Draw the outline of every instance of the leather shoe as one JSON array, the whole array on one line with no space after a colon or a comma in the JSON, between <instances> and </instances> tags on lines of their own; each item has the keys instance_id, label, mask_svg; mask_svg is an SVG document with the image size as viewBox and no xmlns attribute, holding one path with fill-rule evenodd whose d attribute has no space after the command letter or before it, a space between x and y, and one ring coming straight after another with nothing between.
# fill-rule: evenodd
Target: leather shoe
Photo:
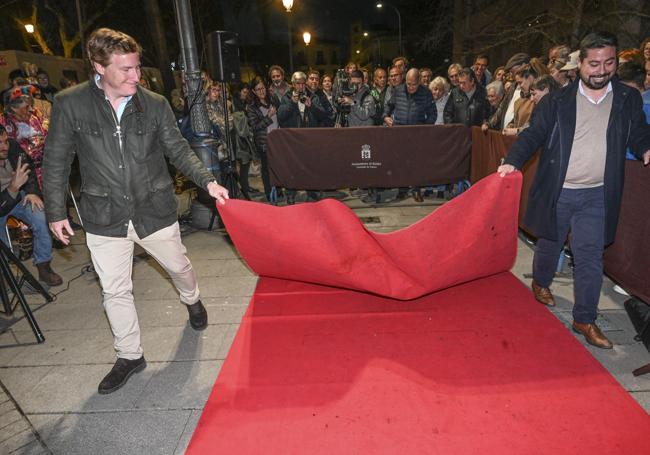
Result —
<instances>
[{"instance_id":1,"label":"leather shoe","mask_svg":"<svg viewBox=\"0 0 650 455\"><path fill-rule=\"evenodd\" d=\"M605 336L595 323L578 323L574 321L572 327L575 332L583 335L588 343L594 346L604 349L612 349L613 345L611 341Z\"/></svg>"},{"instance_id":2,"label":"leather shoe","mask_svg":"<svg viewBox=\"0 0 650 455\"><path fill-rule=\"evenodd\" d=\"M554 307L556 304L553 296L549 288L539 286L533 279L532 286L532 291L534 296L537 301L547 306Z\"/></svg>"},{"instance_id":3,"label":"leather shoe","mask_svg":"<svg viewBox=\"0 0 650 455\"><path fill-rule=\"evenodd\" d=\"M41 263L35 265L38 271L39 280L45 283L49 286L60 286L63 282L62 277L55 273L52 269L49 261Z\"/></svg>"},{"instance_id":4,"label":"leather shoe","mask_svg":"<svg viewBox=\"0 0 650 455\"><path fill-rule=\"evenodd\" d=\"M208 317L207 312L200 299L195 304L187 305L187 309L189 314L189 320L191 327L195 330L203 330L207 327L208 321Z\"/></svg>"},{"instance_id":5,"label":"leather shoe","mask_svg":"<svg viewBox=\"0 0 650 455\"><path fill-rule=\"evenodd\" d=\"M138 359L132 360L122 358L118 358L110 372L108 373L100 383L98 387L98 394L109 394L121 388L127 381L132 374L142 371L146 366L144 355Z\"/></svg>"}]
</instances>

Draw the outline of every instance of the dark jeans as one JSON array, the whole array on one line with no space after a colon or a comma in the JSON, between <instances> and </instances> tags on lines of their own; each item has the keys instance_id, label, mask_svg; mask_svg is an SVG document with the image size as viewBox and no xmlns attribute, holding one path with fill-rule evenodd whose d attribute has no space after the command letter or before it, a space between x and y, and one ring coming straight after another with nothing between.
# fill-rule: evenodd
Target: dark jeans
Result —
<instances>
[{"instance_id":1,"label":"dark jeans","mask_svg":"<svg viewBox=\"0 0 650 455\"><path fill-rule=\"evenodd\" d=\"M604 197L604 188L600 186L595 188L581 189L563 189L556 207L557 225L557 241L538 238L533 263L533 278L541 287L550 287L557 265L559 256L569 232L571 230L571 247L574 257L574 297L573 318L576 323L593 323L597 316L597 310L603 278L604 230L605 222Z\"/></svg>"}]
</instances>

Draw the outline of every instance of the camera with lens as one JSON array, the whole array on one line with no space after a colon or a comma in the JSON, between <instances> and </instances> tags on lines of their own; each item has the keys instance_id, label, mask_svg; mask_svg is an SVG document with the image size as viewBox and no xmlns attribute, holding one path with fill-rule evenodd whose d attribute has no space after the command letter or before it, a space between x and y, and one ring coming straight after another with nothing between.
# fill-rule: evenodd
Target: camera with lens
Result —
<instances>
[{"instance_id":1,"label":"camera with lens","mask_svg":"<svg viewBox=\"0 0 650 455\"><path fill-rule=\"evenodd\" d=\"M293 91L293 95L294 97L297 96L299 100L299 102L304 104L307 99L307 95L304 91L296 92L298 91Z\"/></svg>"},{"instance_id":2,"label":"camera with lens","mask_svg":"<svg viewBox=\"0 0 650 455\"><path fill-rule=\"evenodd\" d=\"M346 103L342 102L344 97L351 97L356 93L357 87L350 82L350 76L345 69L338 69L335 77L332 90L333 98L336 101L339 112L343 114L349 114L351 110L351 105Z\"/></svg>"},{"instance_id":3,"label":"camera with lens","mask_svg":"<svg viewBox=\"0 0 650 455\"><path fill-rule=\"evenodd\" d=\"M352 96L356 91L356 87L350 83L350 77L348 73L345 69L338 69L333 84L332 90L334 99L338 99L345 96Z\"/></svg>"}]
</instances>

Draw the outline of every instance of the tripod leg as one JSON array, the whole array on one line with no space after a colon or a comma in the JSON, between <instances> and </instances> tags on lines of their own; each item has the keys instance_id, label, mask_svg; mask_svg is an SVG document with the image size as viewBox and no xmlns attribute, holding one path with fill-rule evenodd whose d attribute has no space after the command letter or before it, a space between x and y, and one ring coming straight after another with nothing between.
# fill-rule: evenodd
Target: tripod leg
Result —
<instances>
[{"instance_id":1,"label":"tripod leg","mask_svg":"<svg viewBox=\"0 0 650 455\"><path fill-rule=\"evenodd\" d=\"M23 275L24 280L25 280L40 294L49 302L53 300L52 296L48 293L38 280L31 274L22 263L11 251L3 242L0 242L0 255L3 259L11 261L20 271ZM8 272L11 272L10 268ZM13 277L13 274L10 275Z\"/></svg>"},{"instance_id":2,"label":"tripod leg","mask_svg":"<svg viewBox=\"0 0 650 455\"><path fill-rule=\"evenodd\" d=\"M7 281L15 296L17 297L27 319L38 343L43 343L45 339L22 292L11 270L4 254L0 253L0 272Z\"/></svg>"}]
</instances>

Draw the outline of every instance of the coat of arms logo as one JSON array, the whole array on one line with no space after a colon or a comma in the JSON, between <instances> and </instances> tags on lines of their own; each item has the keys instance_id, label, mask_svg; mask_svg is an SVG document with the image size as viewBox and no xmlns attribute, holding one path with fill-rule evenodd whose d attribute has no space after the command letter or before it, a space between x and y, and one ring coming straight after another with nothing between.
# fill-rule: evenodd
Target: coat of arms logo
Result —
<instances>
[{"instance_id":1,"label":"coat of arms logo","mask_svg":"<svg viewBox=\"0 0 650 455\"><path fill-rule=\"evenodd\" d=\"M361 159L364 160L371 160L371 149L370 145L366 144L363 144L361 148Z\"/></svg>"}]
</instances>

